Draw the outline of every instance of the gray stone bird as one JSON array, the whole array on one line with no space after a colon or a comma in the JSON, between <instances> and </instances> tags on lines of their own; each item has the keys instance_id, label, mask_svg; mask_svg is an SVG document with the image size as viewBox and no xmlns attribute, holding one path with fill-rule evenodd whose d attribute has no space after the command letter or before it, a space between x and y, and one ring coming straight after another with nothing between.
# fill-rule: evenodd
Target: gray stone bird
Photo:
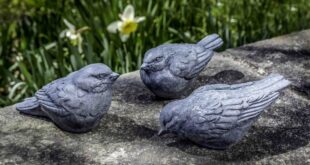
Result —
<instances>
[{"instance_id":1,"label":"gray stone bird","mask_svg":"<svg viewBox=\"0 0 310 165\"><path fill-rule=\"evenodd\" d=\"M231 85L218 84L214 85L208 85L201 87L194 91L191 95L184 99L172 102L166 105L160 113L160 124L161 128L158 135L169 133L175 134L182 138L186 138L206 148L219 149L225 149L239 141L245 134L252 124L256 121L260 114L276 100L279 96L281 91L291 83L289 81L284 79L283 76L276 74L271 74L271 75L260 81Z\"/></svg>"},{"instance_id":2,"label":"gray stone bird","mask_svg":"<svg viewBox=\"0 0 310 165\"><path fill-rule=\"evenodd\" d=\"M86 132L98 125L99 121L108 110L110 106L112 97L112 85L119 76L119 74L112 72L110 68L103 64L91 64L77 71L71 73L67 76L51 82L36 92L34 96L26 99L22 102L17 104L16 109L22 113L30 115L47 117L53 121L57 126L66 131L73 132Z\"/></svg>"},{"instance_id":3,"label":"gray stone bird","mask_svg":"<svg viewBox=\"0 0 310 165\"><path fill-rule=\"evenodd\" d=\"M212 34L204 38L196 44L169 44L161 45L155 48L148 50L145 54L143 62L141 66L140 71L141 78L143 82L153 93L159 97L164 98L172 99L173 98L179 98L190 93L189 88L194 80L198 75L205 67L208 63L214 54L213 50L221 46L223 43L222 39L216 34Z\"/></svg>"}]
</instances>

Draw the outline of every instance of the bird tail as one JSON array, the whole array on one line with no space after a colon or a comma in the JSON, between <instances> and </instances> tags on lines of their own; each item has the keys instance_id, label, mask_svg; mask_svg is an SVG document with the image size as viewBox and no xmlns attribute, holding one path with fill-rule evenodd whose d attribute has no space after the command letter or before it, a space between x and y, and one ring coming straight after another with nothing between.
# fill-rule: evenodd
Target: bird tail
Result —
<instances>
[{"instance_id":1,"label":"bird tail","mask_svg":"<svg viewBox=\"0 0 310 165\"><path fill-rule=\"evenodd\" d=\"M255 84L251 87L254 87L256 91L265 91L266 93L270 93L279 92L284 89L291 84L291 82L285 79L282 75L278 74L270 74L270 75L263 79L259 81L255 82Z\"/></svg>"},{"instance_id":2,"label":"bird tail","mask_svg":"<svg viewBox=\"0 0 310 165\"><path fill-rule=\"evenodd\" d=\"M222 46L223 42L223 40L219 37L220 36L216 34L212 34L210 35L209 35L204 38L197 43L198 45L202 46L207 49L212 50L216 49Z\"/></svg>"},{"instance_id":3,"label":"bird tail","mask_svg":"<svg viewBox=\"0 0 310 165\"><path fill-rule=\"evenodd\" d=\"M254 84L246 87L243 91L245 91L249 97L249 100L246 102L249 104L248 107L243 110L239 116L238 121L240 123L246 121L248 122L244 123L243 124L243 129L248 129L250 125L254 122L263 111L263 110L271 105L279 96L281 91L289 85L290 85L290 81L286 80L282 75L276 74L271 74L264 79L254 82ZM252 98L250 97L253 96Z\"/></svg>"},{"instance_id":4,"label":"bird tail","mask_svg":"<svg viewBox=\"0 0 310 165\"><path fill-rule=\"evenodd\" d=\"M27 98L22 102L16 104L16 110L22 113L30 115L39 116L46 116L44 112L42 111L41 111L39 102L36 97L29 97L31 98Z\"/></svg>"}]
</instances>

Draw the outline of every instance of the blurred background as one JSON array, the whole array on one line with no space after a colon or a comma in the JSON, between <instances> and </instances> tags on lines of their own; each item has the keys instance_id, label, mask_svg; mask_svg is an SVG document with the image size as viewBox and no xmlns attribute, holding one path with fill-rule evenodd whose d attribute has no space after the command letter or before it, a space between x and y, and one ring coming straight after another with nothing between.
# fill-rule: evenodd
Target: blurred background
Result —
<instances>
[{"instance_id":1,"label":"blurred background","mask_svg":"<svg viewBox=\"0 0 310 165\"><path fill-rule=\"evenodd\" d=\"M0 0L0 106L12 104L26 97L31 95L45 84L57 78L61 77L90 63L105 63L118 73L124 73L139 69L145 51L160 44L176 42L197 42L206 35L212 33L218 33L223 39L225 44L222 49L236 47L248 43L308 28L310 27L310 0L304 0L169 0L50 0ZM135 15L141 18L139 22L132 22L120 19L119 14L122 14L129 3L134 7ZM118 28L114 32L108 29L108 25L119 20ZM130 36L122 40L122 35L130 32Z\"/></svg>"}]
</instances>

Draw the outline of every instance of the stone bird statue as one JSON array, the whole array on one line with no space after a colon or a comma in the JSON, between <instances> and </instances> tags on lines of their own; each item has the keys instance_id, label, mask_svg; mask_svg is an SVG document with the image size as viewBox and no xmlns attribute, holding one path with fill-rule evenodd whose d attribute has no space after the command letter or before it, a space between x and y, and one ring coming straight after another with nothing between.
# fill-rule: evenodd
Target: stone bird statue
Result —
<instances>
[{"instance_id":1,"label":"stone bird statue","mask_svg":"<svg viewBox=\"0 0 310 165\"><path fill-rule=\"evenodd\" d=\"M161 128L158 135L173 133L182 138L186 138L206 148L219 149L225 149L236 143L242 138L253 123L258 119L259 115L279 97L281 91L291 83L289 81L284 79L283 76L276 74L272 74L267 77L259 81L245 83L241 84L229 85L220 84L203 86L194 91L191 95L184 99L175 101L168 104L164 107L160 114L160 124Z\"/></svg>"},{"instance_id":2,"label":"stone bird statue","mask_svg":"<svg viewBox=\"0 0 310 165\"><path fill-rule=\"evenodd\" d=\"M222 39L216 34L212 34L204 38L196 44L169 44L161 45L155 48L148 50L145 54L143 62L141 66L140 71L141 78L143 82L153 93L159 97L171 99L175 98L179 98L190 93L189 88L194 80L198 75L205 67L208 63L214 54L213 50L220 47L223 43Z\"/></svg>"},{"instance_id":3,"label":"stone bird statue","mask_svg":"<svg viewBox=\"0 0 310 165\"><path fill-rule=\"evenodd\" d=\"M51 82L36 92L34 96L26 99L22 102L17 104L16 108L19 112L30 115L46 117L52 120L57 126L66 131L73 132L86 132L98 125L99 121L108 110L110 106L112 97L112 85L119 76L119 74L112 72L110 68L103 64L91 64L77 71L71 73L67 76Z\"/></svg>"}]
</instances>

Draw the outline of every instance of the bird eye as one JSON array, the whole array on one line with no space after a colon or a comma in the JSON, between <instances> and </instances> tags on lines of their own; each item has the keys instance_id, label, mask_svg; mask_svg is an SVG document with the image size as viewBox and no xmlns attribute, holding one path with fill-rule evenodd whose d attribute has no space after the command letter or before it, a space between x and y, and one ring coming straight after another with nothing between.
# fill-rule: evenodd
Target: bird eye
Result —
<instances>
[{"instance_id":1,"label":"bird eye","mask_svg":"<svg viewBox=\"0 0 310 165\"><path fill-rule=\"evenodd\" d=\"M163 60L163 57L156 57L154 61L159 62Z\"/></svg>"},{"instance_id":2,"label":"bird eye","mask_svg":"<svg viewBox=\"0 0 310 165\"><path fill-rule=\"evenodd\" d=\"M106 77L106 74L96 74L98 75L93 75L94 77L98 79L102 79Z\"/></svg>"}]
</instances>

